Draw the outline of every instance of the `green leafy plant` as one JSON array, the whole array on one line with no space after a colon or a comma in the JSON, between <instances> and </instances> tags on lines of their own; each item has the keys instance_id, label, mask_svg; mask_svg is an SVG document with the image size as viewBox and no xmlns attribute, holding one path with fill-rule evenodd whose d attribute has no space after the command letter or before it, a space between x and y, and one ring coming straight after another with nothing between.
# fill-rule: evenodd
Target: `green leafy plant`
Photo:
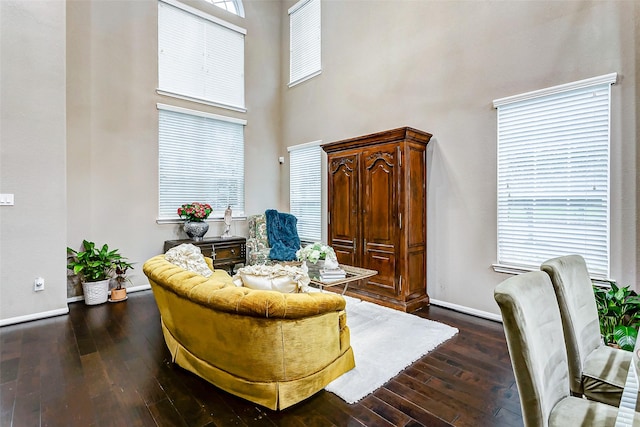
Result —
<instances>
[{"instance_id":1,"label":"green leafy plant","mask_svg":"<svg viewBox=\"0 0 640 427\"><path fill-rule=\"evenodd\" d=\"M324 260L328 258L336 259L336 255L333 249L329 246L319 242L307 245L300 249L296 253L297 259L301 261L308 261L315 264L320 260Z\"/></svg>"},{"instance_id":2,"label":"green leafy plant","mask_svg":"<svg viewBox=\"0 0 640 427\"><path fill-rule=\"evenodd\" d=\"M628 287L618 287L615 283L611 282L611 288L606 288L593 286L600 323L600 328L605 344L612 345L616 345L623 349L631 351L634 347L638 334L638 326L640 326L640 297Z\"/></svg>"},{"instance_id":3,"label":"green leafy plant","mask_svg":"<svg viewBox=\"0 0 640 427\"><path fill-rule=\"evenodd\" d=\"M108 245L104 244L101 248L97 248L94 242L83 240L83 251L77 251L71 248L67 247L67 252L69 255L67 268L73 271L74 274L79 275L84 282L94 282L109 279L112 275L118 265L124 262L126 263L126 259L119 254L117 249L109 250Z\"/></svg>"}]
</instances>

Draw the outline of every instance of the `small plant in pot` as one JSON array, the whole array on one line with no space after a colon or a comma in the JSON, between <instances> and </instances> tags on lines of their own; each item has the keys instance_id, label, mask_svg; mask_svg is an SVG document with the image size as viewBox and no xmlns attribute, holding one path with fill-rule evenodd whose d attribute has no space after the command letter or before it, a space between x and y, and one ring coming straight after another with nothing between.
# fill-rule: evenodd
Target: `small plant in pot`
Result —
<instances>
[{"instance_id":1,"label":"small plant in pot","mask_svg":"<svg viewBox=\"0 0 640 427\"><path fill-rule=\"evenodd\" d=\"M609 288L593 286L599 318L601 331L605 344L631 351L634 349L638 334L638 328L640 325L640 298L634 291L629 289L629 286L623 287L618 287L615 283L611 282Z\"/></svg>"},{"instance_id":2,"label":"small plant in pot","mask_svg":"<svg viewBox=\"0 0 640 427\"><path fill-rule=\"evenodd\" d=\"M67 268L73 271L74 274L80 276L83 288L85 303L89 305L100 304L106 302L108 298L109 282L119 261L126 261L126 259L119 254L117 249L110 250L106 243L99 249L94 242L83 240L83 250L77 251L71 248L67 247L67 252L69 255Z\"/></svg>"},{"instance_id":3,"label":"small plant in pot","mask_svg":"<svg viewBox=\"0 0 640 427\"><path fill-rule=\"evenodd\" d=\"M122 286L126 282L131 282L127 276L126 278L126 273L129 269L133 269L132 264L128 262L123 258L115 262L115 271L116 275L115 279L117 286L111 290L111 295L110 302L116 302L123 301L127 299L127 292L126 287Z\"/></svg>"}]
</instances>

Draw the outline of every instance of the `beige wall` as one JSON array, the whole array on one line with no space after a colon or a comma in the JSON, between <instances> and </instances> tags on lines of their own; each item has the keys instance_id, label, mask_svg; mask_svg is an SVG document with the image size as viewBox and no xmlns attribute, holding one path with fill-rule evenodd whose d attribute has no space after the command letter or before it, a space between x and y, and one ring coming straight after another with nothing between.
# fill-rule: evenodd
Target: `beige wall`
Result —
<instances>
[{"instance_id":1,"label":"beige wall","mask_svg":"<svg viewBox=\"0 0 640 427\"><path fill-rule=\"evenodd\" d=\"M0 192L15 194L15 206L0 206L0 326L6 318L21 318L26 321L34 313L60 314L67 312L65 285L66 268L65 257L66 236L65 97L65 10L63 2L49 1L18 1L2 0L0 4ZM32 288L36 276L45 278L45 290L37 293Z\"/></svg>"},{"instance_id":2,"label":"beige wall","mask_svg":"<svg viewBox=\"0 0 640 427\"><path fill-rule=\"evenodd\" d=\"M184 2L246 29L245 64L247 114L175 100L157 94L157 2L152 0L139 1L77 1L67 3L68 15L68 196L69 213L67 220L69 246L79 246L84 238L119 248L122 254L136 262L132 277L135 285L148 284L141 270L143 261L161 252L164 240L187 237L177 224L157 224L158 188L158 152L157 145L158 123L157 103L167 103L245 119L246 210L247 214L262 212L269 207L279 208L280 166L277 159L280 123L279 83L280 73L280 3L276 1L245 2L246 20L202 1L188 1ZM245 221L235 221L232 230L233 234L246 235ZM211 224L208 236L221 234L223 227L220 221ZM78 292L70 289L70 296Z\"/></svg>"},{"instance_id":3,"label":"beige wall","mask_svg":"<svg viewBox=\"0 0 640 427\"><path fill-rule=\"evenodd\" d=\"M432 299L493 314L500 313L493 299L493 287L508 276L494 272L490 266L496 262L496 113L491 104L494 99L614 72L620 75L619 83L613 87L612 182L611 273L620 283L633 285L639 278L638 237L636 209L637 177L636 46L640 40L637 31L640 3L629 1L602 2L562 1L473 1L322 1L322 75L290 89L283 87L283 139L285 146L320 139L326 142L406 125L433 133L429 154L428 291ZM283 25L283 82L288 79L288 26ZM282 181L284 195L287 191L287 181ZM285 1L285 10L295 2Z\"/></svg>"},{"instance_id":4,"label":"beige wall","mask_svg":"<svg viewBox=\"0 0 640 427\"><path fill-rule=\"evenodd\" d=\"M495 260L495 110L490 106L493 99L616 71L621 77L613 89L612 184L612 276L623 284L637 282L639 266L637 217L640 155L636 148L639 123L636 104L637 88L639 5L632 1L592 2L337 1L323 0L323 74L291 89L286 87L288 76L288 9L294 1L244 0L247 19L238 18L198 0L187 3L246 28L246 114L205 107L206 111L246 118L246 207L248 215L272 207L288 209L288 164L279 166L277 156L285 156L287 146L321 139L325 142L405 125L429 131L435 135L429 151L429 293L436 300L489 313L498 313L492 295L493 287L506 276L493 272L490 266ZM157 103L168 101L157 93L157 4L155 0L5 1L0 1L0 90L0 193L16 193L15 207L0 207L0 321L66 309L65 246L79 246L83 238L117 247L135 263L134 286L147 284L140 268L145 259L162 251L162 241L183 236L177 225L157 225ZM46 291L34 294L31 284L38 275L46 279ZM243 222L235 221L233 232L242 235L247 231ZM221 222L212 223L210 236L222 232ZM177 105L194 107L184 100Z\"/></svg>"}]
</instances>

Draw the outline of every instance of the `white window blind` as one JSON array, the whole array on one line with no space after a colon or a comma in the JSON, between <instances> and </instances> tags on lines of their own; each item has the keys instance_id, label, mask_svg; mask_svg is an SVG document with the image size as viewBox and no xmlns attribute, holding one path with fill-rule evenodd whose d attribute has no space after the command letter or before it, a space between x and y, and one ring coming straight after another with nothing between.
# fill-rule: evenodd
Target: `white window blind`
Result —
<instances>
[{"instance_id":1,"label":"white window blind","mask_svg":"<svg viewBox=\"0 0 640 427\"><path fill-rule=\"evenodd\" d=\"M198 202L210 203L214 211L211 217L222 217L227 206L231 205L234 216L244 216L244 121L186 109L159 104L159 219L178 219L177 210L183 203Z\"/></svg>"},{"instance_id":2,"label":"white window blind","mask_svg":"<svg viewBox=\"0 0 640 427\"><path fill-rule=\"evenodd\" d=\"M301 0L289 9L290 23L290 79L289 86L292 86L317 75L321 72L321 5L320 0Z\"/></svg>"},{"instance_id":3,"label":"white window blind","mask_svg":"<svg viewBox=\"0 0 640 427\"><path fill-rule=\"evenodd\" d=\"M184 5L177 7L177 3L165 0L158 2L158 38L159 92L241 111L245 111L244 96L244 30Z\"/></svg>"},{"instance_id":4,"label":"white window blind","mask_svg":"<svg viewBox=\"0 0 640 427\"><path fill-rule=\"evenodd\" d=\"M609 274L609 156L610 130L610 85L616 81L615 74L494 101L498 119L498 264L528 267L537 269L542 262L550 258L570 254L580 254L585 258L592 276L606 278Z\"/></svg>"},{"instance_id":5,"label":"white window blind","mask_svg":"<svg viewBox=\"0 0 640 427\"><path fill-rule=\"evenodd\" d=\"M302 240L317 241L321 240L321 173L322 151L318 142L289 147L290 163L290 212L297 217L298 234Z\"/></svg>"}]
</instances>

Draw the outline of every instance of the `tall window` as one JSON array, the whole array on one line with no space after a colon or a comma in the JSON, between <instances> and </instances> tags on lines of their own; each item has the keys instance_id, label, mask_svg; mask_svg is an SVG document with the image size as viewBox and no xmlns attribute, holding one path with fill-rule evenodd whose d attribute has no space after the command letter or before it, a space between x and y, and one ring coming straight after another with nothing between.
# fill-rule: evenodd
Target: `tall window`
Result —
<instances>
[{"instance_id":1,"label":"tall window","mask_svg":"<svg viewBox=\"0 0 640 427\"><path fill-rule=\"evenodd\" d=\"M498 265L515 266L537 269L542 262L550 258L570 254L581 254L585 259L593 277L609 278L609 201L610 87L616 80L616 73L494 101L497 111L498 125Z\"/></svg>"},{"instance_id":2,"label":"tall window","mask_svg":"<svg viewBox=\"0 0 640 427\"><path fill-rule=\"evenodd\" d=\"M158 104L159 116L159 219L177 219L177 207L185 203L197 201L211 204L214 210L213 217L222 217L226 207L230 204L235 215L244 215L244 129L245 121L166 105Z\"/></svg>"},{"instance_id":3,"label":"tall window","mask_svg":"<svg viewBox=\"0 0 640 427\"><path fill-rule=\"evenodd\" d=\"M290 212L298 218L297 226L300 239L307 241L319 241L321 237L321 174L322 150L318 142L289 147L290 163Z\"/></svg>"},{"instance_id":4,"label":"tall window","mask_svg":"<svg viewBox=\"0 0 640 427\"><path fill-rule=\"evenodd\" d=\"M320 0L301 0L289 9L290 23L290 78L289 87L320 74L321 70L321 7Z\"/></svg>"},{"instance_id":5,"label":"tall window","mask_svg":"<svg viewBox=\"0 0 640 427\"><path fill-rule=\"evenodd\" d=\"M230 12L239 16L244 17L244 12L243 5L241 0L206 0L214 5Z\"/></svg>"},{"instance_id":6,"label":"tall window","mask_svg":"<svg viewBox=\"0 0 640 427\"><path fill-rule=\"evenodd\" d=\"M159 93L206 103L239 111L245 111L244 92L244 42L245 30L195 9L171 0L163 0L158 2L158 33Z\"/></svg>"}]
</instances>

